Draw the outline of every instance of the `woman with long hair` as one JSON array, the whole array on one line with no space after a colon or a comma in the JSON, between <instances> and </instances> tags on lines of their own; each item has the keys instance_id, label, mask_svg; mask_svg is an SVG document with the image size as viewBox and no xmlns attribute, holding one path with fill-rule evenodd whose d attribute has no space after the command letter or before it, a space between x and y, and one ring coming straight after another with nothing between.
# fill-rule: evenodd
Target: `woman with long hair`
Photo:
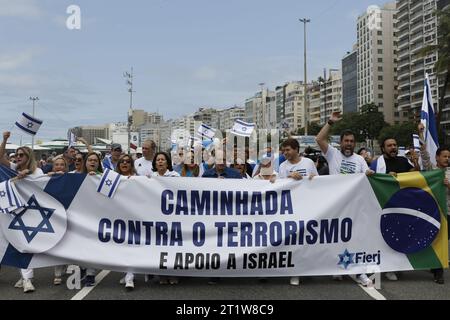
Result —
<instances>
[{"instance_id":1,"label":"woman with long hair","mask_svg":"<svg viewBox=\"0 0 450 320\"><path fill-rule=\"evenodd\" d=\"M19 147L16 151L16 163L10 163L5 157L5 151L7 142L11 135L10 132L3 132L3 141L0 147L0 164L7 166L14 170L18 172L16 179L22 179L26 177L34 178L43 175L42 170L38 166L34 156L33 152L30 148L26 147ZM15 285L16 288L23 288L25 294L27 293L35 291L35 287L33 286L32 281L34 277L34 273L33 269L21 269L21 278Z\"/></svg>"},{"instance_id":2,"label":"woman with long hair","mask_svg":"<svg viewBox=\"0 0 450 320\"><path fill-rule=\"evenodd\" d=\"M153 162L153 168L154 172L152 176L155 177L181 177L178 173L173 170L172 163L170 156L165 152L158 152L155 156ZM174 277L160 276L160 284L178 284L178 278Z\"/></svg>"},{"instance_id":3,"label":"woman with long hair","mask_svg":"<svg viewBox=\"0 0 450 320\"><path fill-rule=\"evenodd\" d=\"M181 173L181 177L199 177L201 176L200 172L200 168L198 164L195 163L195 159L194 154L191 152L186 155L184 163L182 164Z\"/></svg>"},{"instance_id":4,"label":"woman with long hair","mask_svg":"<svg viewBox=\"0 0 450 320\"><path fill-rule=\"evenodd\" d=\"M89 152L85 158L85 162L83 166L83 173L90 175L100 175L104 172L101 163L101 159L99 155L95 152ZM87 287L91 287L95 285L95 280L96 270L91 268L86 268L88 269L81 268L82 273L83 277L85 274L84 282Z\"/></svg>"},{"instance_id":5,"label":"woman with long hair","mask_svg":"<svg viewBox=\"0 0 450 320\"><path fill-rule=\"evenodd\" d=\"M120 157L117 165L116 172L122 175L127 177L136 176L136 170L134 165L134 161L131 156L130 156L126 154Z\"/></svg>"},{"instance_id":6,"label":"woman with long hair","mask_svg":"<svg viewBox=\"0 0 450 320\"><path fill-rule=\"evenodd\" d=\"M95 152L91 152L87 154L85 158L85 162L83 166L83 173L85 173L89 175L100 175L103 173L103 169L101 163L101 159L99 155Z\"/></svg>"},{"instance_id":7,"label":"woman with long hair","mask_svg":"<svg viewBox=\"0 0 450 320\"><path fill-rule=\"evenodd\" d=\"M128 178L130 178L137 175L136 170L134 166L134 161L131 156L130 156L126 154L120 157L117 164L116 171L118 173L121 175L125 176ZM131 291L134 289L134 274L130 272L127 272L125 276L125 277L120 280L120 283L125 285L126 290Z\"/></svg>"}]
</instances>

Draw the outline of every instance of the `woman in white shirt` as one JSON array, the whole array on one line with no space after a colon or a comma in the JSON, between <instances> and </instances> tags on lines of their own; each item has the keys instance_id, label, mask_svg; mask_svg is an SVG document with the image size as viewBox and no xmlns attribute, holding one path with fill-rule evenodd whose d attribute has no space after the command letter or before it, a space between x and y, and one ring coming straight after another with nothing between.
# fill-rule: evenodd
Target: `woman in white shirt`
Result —
<instances>
[{"instance_id":1,"label":"woman in white shirt","mask_svg":"<svg viewBox=\"0 0 450 320\"><path fill-rule=\"evenodd\" d=\"M167 153L163 152L158 152L155 156L153 162L153 169L154 171L152 176L155 177L181 177L177 172L173 171L172 162L170 157ZM178 284L179 281L177 277L160 276L160 284Z\"/></svg>"},{"instance_id":2,"label":"woman in white shirt","mask_svg":"<svg viewBox=\"0 0 450 320\"><path fill-rule=\"evenodd\" d=\"M158 152L155 156L153 161L153 165L154 171L152 176L155 177L181 177L178 173L173 170L172 163L170 156L165 152Z\"/></svg>"},{"instance_id":3,"label":"woman in white shirt","mask_svg":"<svg viewBox=\"0 0 450 320\"><path fill-rule=\"evenodd\" d=\"M21 147L17 149L16 153L16 157L17 163L10 163L5 157L5 151L7 142L10 137L10 132L3 132L3 141L0 147L0 162L2 165L9 166L13 170L18 172L16 179L22 179L26 177L36 178L43 175L42 170L37 167L37 163L34 156L33 152L30 148L26 147ZM21 278L15 285L16 288L23 288L25 294L26 293L36 291L32 283L32 279L34 278L34 274L33 269L21 269Z\"/></svg>"}]
</instances>

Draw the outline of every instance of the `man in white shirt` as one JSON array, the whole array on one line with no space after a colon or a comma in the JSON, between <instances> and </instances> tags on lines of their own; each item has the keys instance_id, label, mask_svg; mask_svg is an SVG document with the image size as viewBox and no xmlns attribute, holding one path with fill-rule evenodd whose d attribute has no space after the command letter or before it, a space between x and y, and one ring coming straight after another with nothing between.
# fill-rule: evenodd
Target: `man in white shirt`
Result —
<instances>
[{"instance_id":1,"label":"man in white shirt","mask_svg":"<svg viewBox=\"0 0 450 320\"><path fill-rule=\"evenodd\" d=\"M147 140L142 144L142 149L143 157L135 161L135 166L137 173L138 176L144 176L151 177L153 173L153 166L152 164L153 160L156 150L156 145L154 141L152 140Z\"/></svg>"},{"instance_id":2,"label":"man in white shirt","mask_svg":"<svg viewBox=\"0 0 450 320\"><path fill-rule=\"evenodd\" d=\"M301 180L305 177L309 177L318 176L317 169L313 161L307 158L301 156L299 153L300 146L298 141L294 139L287 139L282 145L286 159L286 161L281 164L279 168L279 178L292 178L296 180Z\"/></svg>"},{"instance_id":3,"label":"man in white shirt","mask_svg":"<svg viewBox=\"0 0 450 320\"><path fill-rule=\"evenodd\" d=\"M323 154L329 165L330 175L343 174L365 173L369 175L374 173L369 169L365 159L354 152L356 144L355 135L349 130L344 131L341 135L341 151L329 145L328 140L329 133L332 125L341 119L340 112L334 112L327 123L322 129L316 138L316 140Z\"/></svg>"},{"instance_id":4,"label":"man in white shirt","mask_svg":"<svg viewBox=\"0 0 450 320\"><path fill-rule=\"evenodd\" d=\"M328 162L329 166L330 175L345 174L352 174L365 173L366 175L370 175L374 174L374 171L370 170L366 162L363 157L358 155L354 152L356 144L355 135L349 130L344 131L341 135L341 151L329 145L328 138L331 128L334 124L342 119L340 112L333 112L327 124L322 129L316 138L316 140L325 158ZM373 284L366 274L360 274L358 277L358 282L365 286L372 286ZM342 280L342 276L334 276L333 279Z\"/></svg>"}]
</instances>

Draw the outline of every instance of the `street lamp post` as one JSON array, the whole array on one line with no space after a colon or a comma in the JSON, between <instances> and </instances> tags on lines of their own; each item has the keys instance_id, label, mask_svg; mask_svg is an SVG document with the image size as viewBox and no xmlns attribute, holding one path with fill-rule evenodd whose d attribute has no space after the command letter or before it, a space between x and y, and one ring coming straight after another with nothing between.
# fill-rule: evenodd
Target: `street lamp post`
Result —
<instances>
[{"instance_id":1,"label":"street lamp post","mask_svg":"<svg viewBox=\"0 0 450 320\"><path fill-rule=\"evenodd\" d=\"M35 105L36 101L39 101L39 97L30 97L29 100L31 100L33 104L32 115L34 119L35 116ZM34 152L34 134L32 137L32 149Z\"/></svg>"},{"instance_id":2,"label":"street lamp post","mask_svg":"<svg viewBox=\"0 0 450 320\"><path fill-rule=\"evenodd\" d=\"M130 94L130 103L127 120L128 142L128 153L130 156L131 152L131 128L132 124L133 104L133 92L134 94L133 87L133 81L134 77L133 72L133 66L131 69L131 73L127 72L124 73L124 78L126 79L126 83L129 87L128 91Z\"/></svg>"},{"instance_id":3,"label":"street lamp post","mask_svg":"<svg viewBox=\"0 0 450 320\"><path fill-rule=\"evenodd\" d=\"M311 22L311 20L306 18L303 18L298 20L304 24L304 109L304 120L305 136L309 135L308 134L308 126L307 97L307 40L306 35L307 37L306 28L306 24Z\"/></svg>"}]
</instances>

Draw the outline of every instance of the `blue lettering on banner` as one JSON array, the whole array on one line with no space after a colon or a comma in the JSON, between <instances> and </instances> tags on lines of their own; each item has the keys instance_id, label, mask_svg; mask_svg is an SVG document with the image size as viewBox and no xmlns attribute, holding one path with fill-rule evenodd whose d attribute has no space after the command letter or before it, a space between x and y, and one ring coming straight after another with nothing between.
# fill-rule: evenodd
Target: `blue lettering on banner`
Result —
<instances>
[{"instance_id":1,"label":"blue lettering on banner","mask_svg":"<svg viewBox=\"0 0 450 320\"><path fill-rule=\"evenodd\" d=\"M281 222L275 221L270 223L262 222L214 222L216 247L227 247L231 248L242 247L273 247L307 245L347 243L351 240L353 223L350 218L338 219L330 219L303 221L289 221ZM182 246L184 240L181 222L124 221L119 219L114 221L105 218L100 220L98 230L98 240L104 243L113 242L117 244L167 246ZM201 222L195 222L190 230L193 244L197 247L205 246L207 232L205 224Z\"/></svg>"},{"instance_id":2,"label":"blue lettering on banner","mask_svg":"<svg viewBox=\"0 0 450 320\"><path fill-rule=\"evenodd\" d=\"M279 193L275 191L261 192L235 191L203 191L193 190L189 191L183 190L179 190L175 192L170 190L164 190L161 194L161 210L162 214L167 215L216 216L221 215L221 216L274 215L278 213L281 215L294 215L291 190L283 190Z\"/></svg>"}]
</instances>

